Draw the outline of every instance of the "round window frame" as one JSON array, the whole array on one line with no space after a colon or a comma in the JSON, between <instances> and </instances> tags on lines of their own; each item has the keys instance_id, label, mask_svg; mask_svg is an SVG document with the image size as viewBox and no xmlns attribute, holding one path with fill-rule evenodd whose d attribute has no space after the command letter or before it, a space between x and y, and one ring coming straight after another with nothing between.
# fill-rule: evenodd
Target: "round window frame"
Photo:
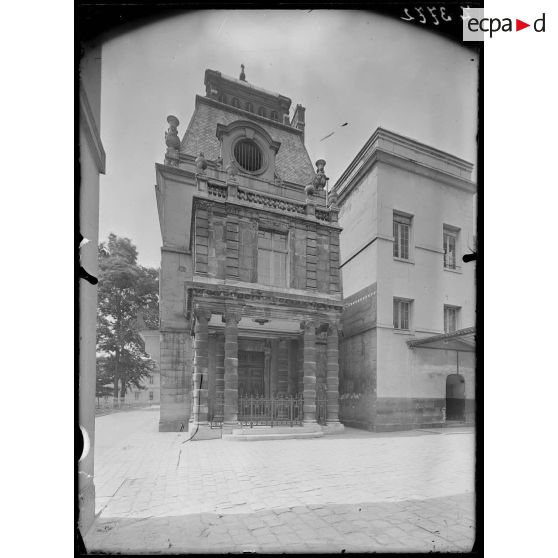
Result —
<instances>
[{"instance_id":1,"label":"round window frame","mask_svg":"<svg viewBox=\"0 0 558 558\"><path fill-rule=\"evenodd\" d=\"M263 143L257 136L251 137L243 134L235 138L234 139L231 146L231 157L240 172L255 176L261 175L266 172L269 166L268 145ZM235 155L235 150L238 144L244 141L251 142L260 150L262 163L258 170L252 171L244 168L237 159Z\"/></svg>"}]
</instances>

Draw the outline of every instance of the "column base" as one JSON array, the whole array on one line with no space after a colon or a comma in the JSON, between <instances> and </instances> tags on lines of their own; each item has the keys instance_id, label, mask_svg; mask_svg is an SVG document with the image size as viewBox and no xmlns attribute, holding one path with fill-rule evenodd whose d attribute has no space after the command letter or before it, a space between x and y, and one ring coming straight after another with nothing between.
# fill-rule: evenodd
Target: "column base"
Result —
<instances>
[{"instance_id":1,"label":"column base","mask_svg":"<svg viewBox=\"0 0 558 558\"><path fill-rule=\"evenodd\" d=\"M230 422L223 422L222 426L222 430L223 434L231 434L234 428L235 429L241 428L240 423L237 421L232 421Z\"/></svg>"},{"instance_id":2,"label":"column base","mask_svg":"<svg viewBox=\"0 0 558 558\"><path fill-rule=\"evenodd\" d=\"M220 439L222 436L222 432L220 428L211 428L208 423L200 423L190 422L188 426L188 433L187 441L193 441L215 439Z\"/></svg>"},{"instance_id":3,"label":"column base","mask_svg":"<svg viewBox=\"0 0 558 558\"><path fill-rule=\"evenodd\" d=\"M329 422L325 425L322 425L321 428L325 435L326 434L332 434L343 433L345 429L343 424L341 422L337 421L335 422Z\"/></svg>"}]
</instances>

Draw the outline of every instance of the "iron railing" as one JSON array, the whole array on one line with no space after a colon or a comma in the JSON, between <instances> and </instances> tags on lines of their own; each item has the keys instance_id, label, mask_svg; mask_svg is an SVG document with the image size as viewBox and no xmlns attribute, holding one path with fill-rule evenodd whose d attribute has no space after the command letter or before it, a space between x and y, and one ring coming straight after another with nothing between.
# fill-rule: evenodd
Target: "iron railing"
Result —
<instances>
[{"instance_id":1,"label":"iron railing","mask_svg":"<svg viewBox=\"0 0 558 558\"><path fill-rule=\"evenodd\" d=\"M238 422L240 426L297 426L302 425L304 416L303 411L303 398L302 394L293 395L279 394L271 397L252 395L241 395L238 399ZM224 401L223 396L216 396L213 405L213 410L209 417L209 421L212 428L221 428L224 418ZM325 425L327 418L327 399L318 397L316 401L316 419L319 424Z\"/></svg>"},{"instance_id":2,"label":"iron railing","mask_svg":"<svg viewBox=\"0 0 558 558\"><path fill-rule=\"evenodd\" d=\"M248 426L252 427L257 425L274 426L284 425L293 426L302 424L303 416L303 399L301 394L297 395L282 395L281 394L271 397L247 395L249 396L240 396L238 402L238 419L241 426Z\"/></svg>"}]
</instances>

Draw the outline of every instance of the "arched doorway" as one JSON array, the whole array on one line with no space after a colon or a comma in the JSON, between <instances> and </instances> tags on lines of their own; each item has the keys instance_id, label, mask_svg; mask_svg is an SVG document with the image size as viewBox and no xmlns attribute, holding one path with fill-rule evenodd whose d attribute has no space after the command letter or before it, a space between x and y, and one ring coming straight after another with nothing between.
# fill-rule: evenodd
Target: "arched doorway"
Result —
<instances>
[{"instance_id":1,"label":"arched doorway","mask_svg":"<svg viewBox=\"0 0 558 558\"><path fill-rule=\"evenodd\" d=\"M447 420L465 420L465 380L463 376L459 374L451 374L447 376L446 383L446 416Z\"/></svg>"}]
</instances>

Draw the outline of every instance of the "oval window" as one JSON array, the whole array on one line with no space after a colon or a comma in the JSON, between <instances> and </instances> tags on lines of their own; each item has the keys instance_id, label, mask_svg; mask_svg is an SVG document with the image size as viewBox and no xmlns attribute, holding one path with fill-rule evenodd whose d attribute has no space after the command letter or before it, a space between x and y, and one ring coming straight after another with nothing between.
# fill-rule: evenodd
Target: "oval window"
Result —
<instances>
[{"instance_id":1,"label":"oval window","mask_svg":"<svg viewBox=\"0 0 558 558\"><path fill-rule=\"evenodd\" d=\"M263 164L263 158L261 150L257 144L253 141L244 139L238 142L234 148L234 156L237 162L240 166L243 169L250 172L255 172L261 169Z\"/></svg>"}]
</instances>

